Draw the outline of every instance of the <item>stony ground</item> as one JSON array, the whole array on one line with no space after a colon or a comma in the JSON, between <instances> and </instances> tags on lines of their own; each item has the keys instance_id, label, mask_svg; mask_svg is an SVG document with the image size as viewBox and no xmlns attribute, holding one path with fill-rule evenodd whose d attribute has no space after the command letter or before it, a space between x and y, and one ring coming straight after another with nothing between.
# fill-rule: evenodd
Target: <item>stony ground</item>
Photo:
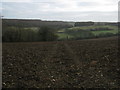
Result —
<instances>
[{"instance_id":1,"label":"stony ground","mask_svg":"<svg viewBox=\"0 0 120 90\"><path fill-rule=\"evenodd\" d=\"M69 41L49 42L45 42L17 43L3 43L3 55L2 59L3 65L3 77L2 75L3 80L2 85L3 83L3 88L48 88L50 87L55 88L74 88L72 87L81 88L81 87L88 88L119 88L120 84L119 79L120 79L119 74L118 76L120 70L118 66L118 59L117 55L118 51L118 46L117 39L118 38L114 37L112 38L87 40Z\"/></svg>"}]
</instances>

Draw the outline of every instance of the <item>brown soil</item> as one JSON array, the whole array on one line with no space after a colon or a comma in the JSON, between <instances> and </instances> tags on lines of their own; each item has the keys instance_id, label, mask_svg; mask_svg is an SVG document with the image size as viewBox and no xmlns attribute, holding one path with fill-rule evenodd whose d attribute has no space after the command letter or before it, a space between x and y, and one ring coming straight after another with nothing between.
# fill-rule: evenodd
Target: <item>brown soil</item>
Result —
<instances>
[{"instance_id":1,"label":"brown soil","mask_svg":"<svg viewBox=\"0 0 120 90\"><path fill-rule=\"evenodd\" d=\"M118 75L120 71L119 67L118 66L118 59L117 55L118 51L118 44L117 39L118 38L114 37L113 38L103 39L90 40L72 41L48 42L42 42L22 43L3 43L3 55L2 59L3 65L3 73L2 80L3 88L46 88L50 87L55 88L72 88L74 87L79 88L83 87L88 88L119 88L120 84L119 82L120 77Z\"/></svg>"}]
</instances>

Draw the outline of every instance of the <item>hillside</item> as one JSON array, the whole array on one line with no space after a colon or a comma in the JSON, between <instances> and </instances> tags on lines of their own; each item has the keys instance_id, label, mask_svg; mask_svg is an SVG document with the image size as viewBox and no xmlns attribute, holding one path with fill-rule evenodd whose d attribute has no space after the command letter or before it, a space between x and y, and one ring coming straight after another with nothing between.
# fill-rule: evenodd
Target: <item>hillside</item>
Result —
<instances>
[{"instance_id":1,"label":"hillside","mask_svg":"<svg viewBox=\"0 0 120 90\"><path fill-rule=\"evenodd\" d=\"M118 26L118 23L114 22L75 22L61 21L48 21L36 19L2 19L2 23L4 27L4 25L8 26L12 26L27 27L36 27L47 26L51 26L61 28L66 28L76 26L84 26L99 25L107 25Z\"/></svg>"},{"instance_id":2,"label":"hillside","mask_svg":"<svg viewBox=\"0 0 120 90\"><path fill-rule=\"evenodd\" d=\"M48 26L58 28L65 28L72 27L73 26L72 22L68 22L58 21L48 21L36 20L32 19L34 20L30 19L2 19L2 25L4 26L8 26L21 27L35 27Z\"/></svg>"},{"instance_id":3,"label":"hillside","mask_svg":"<svg viewBox=\"0 0 120 90\"><path fill-rule=\"evenodd\" d=\"M114 25L92 25L90 26L78 26L70 28L64 29L62 29L58 30L57 35L58 35L60 40L69 39L80 39L91 38L102 37L113 36L118 34L118 27Z\"/></svg>"},{"instance_id":4,"label":"hillside","mask_svg":"<svg viewBox=\"0 0 120 90\"><path fill-rule=\"evenodd\" d=\"M109 22L76 22L58 21L47 21L31 19L4 19L2 20L3 30L3 41L37 41L41 40L39 36L38 37L38 31L43 27L48 27L52 30L50 31L56 35L53 35L57 37L55 37L56 39L54 40L76 40L90 38L106 37L110 36L114 36L118 34L118 32L117 23ZM46 39L48 38L49 39L47 36ZM49 35L51 38L50 34ZM38 38L39 37L39 40ZM14 40L15 39L17 40Z\"/></svg>"}]
</instances>

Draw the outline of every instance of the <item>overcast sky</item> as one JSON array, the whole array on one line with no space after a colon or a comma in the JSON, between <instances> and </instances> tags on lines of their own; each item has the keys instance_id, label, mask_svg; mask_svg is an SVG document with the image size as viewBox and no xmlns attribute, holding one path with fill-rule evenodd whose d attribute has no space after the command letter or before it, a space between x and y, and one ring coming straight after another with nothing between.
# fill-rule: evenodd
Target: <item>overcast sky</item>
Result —
<instances>
[{"instance_id":1,"label":"overcast sky","mask_svg":"<svg viewBox=\"0 0 120 90\"><path fill-rule=\"evenodd\" d=\"M38 19L45 20L50 20L67 21L94 21L98 22L107 21L118 21L118 1L120 0L2 0L0 4L0 12L4 17L5 18L19 18L17 19L26 18Z\"/></svg>"}]
</instances>

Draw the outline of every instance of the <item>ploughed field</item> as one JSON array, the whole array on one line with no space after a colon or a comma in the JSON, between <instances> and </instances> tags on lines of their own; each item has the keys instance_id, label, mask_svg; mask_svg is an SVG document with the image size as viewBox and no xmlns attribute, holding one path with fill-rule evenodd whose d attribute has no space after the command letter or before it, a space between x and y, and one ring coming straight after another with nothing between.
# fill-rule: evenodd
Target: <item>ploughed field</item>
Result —
<instances>
[{"instance_id":1,"label":"ploughed field","mask_svg":"<svg viewBox=\"0 0 120 90\"><path fill-rule=\"evenodd\" d=\"M3 55L2 59L3 69L3 73L2 80L3 88L46 88L50 87L55 88L70 88L74 87L79 88L79 87L96 88L100 87L101 88L105 87L106 88L118 88L120 85L118 78L119 78L118 74L119 70L118 65L118 57L117 59L118 47L117 38L115 37L111 37L113 38L103 38L99 39L83 40L73 41L41 42L37 42L9 43L3 43Z\"/></svg>"}]
</instances>

